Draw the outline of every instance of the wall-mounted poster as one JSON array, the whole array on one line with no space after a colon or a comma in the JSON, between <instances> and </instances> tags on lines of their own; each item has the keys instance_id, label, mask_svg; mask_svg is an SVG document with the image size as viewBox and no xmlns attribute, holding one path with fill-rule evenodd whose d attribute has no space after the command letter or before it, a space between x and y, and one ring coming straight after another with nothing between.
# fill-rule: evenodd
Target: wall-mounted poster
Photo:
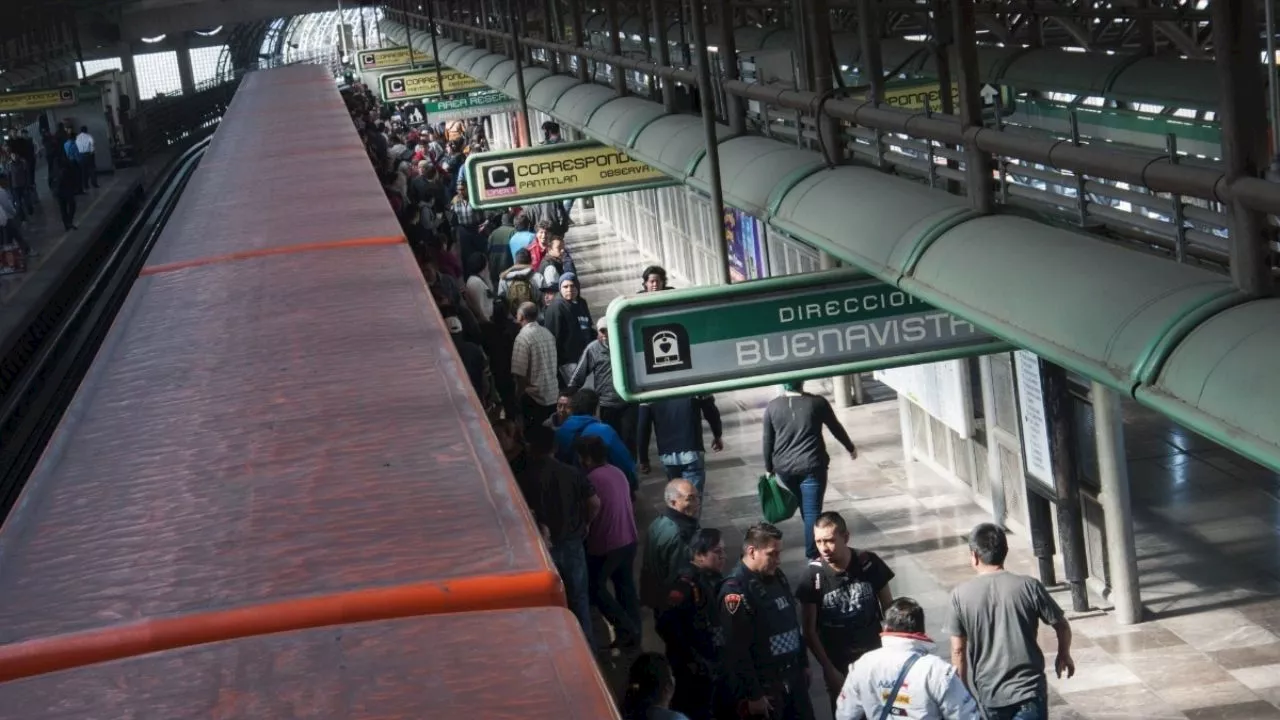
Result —
<instances>
[{"instance_id":1,"label":"wall-mounted poster","mask_svg":"<svg viewBox=\"0 0 1280 720\"><path fill-rule=\"evenodd\" d=\"M724 217L724 232L732 282L740 282L767 277L768 273L765 256L764 226L758 219L749 214L734 208L726 207Z\"/></svg>"}]
</instances>

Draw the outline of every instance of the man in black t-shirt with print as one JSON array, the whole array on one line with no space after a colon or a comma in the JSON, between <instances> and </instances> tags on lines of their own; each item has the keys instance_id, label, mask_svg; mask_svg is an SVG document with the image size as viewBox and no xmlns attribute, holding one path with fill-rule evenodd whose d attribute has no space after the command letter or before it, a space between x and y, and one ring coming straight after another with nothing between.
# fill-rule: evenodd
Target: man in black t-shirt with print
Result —
<instances>
[{"instance_id":1,"label":"man in black t-shirt with print","mask_svg":"<svg viewBox=\"0 0 1280 720\"><path fill-rule=\"evenodd\" d=\"M814 540L821 558L809 563L798 582L794 594L802 609L802 621L806 644L821 666L833 711L850 665L866 652L881 647L880 635L883 610L894 600L888 586L895 573L875 553L855 550L849 546L850 535L844 518L838 512L823 512L814 523Z\"/></svg>"}]
</instances>

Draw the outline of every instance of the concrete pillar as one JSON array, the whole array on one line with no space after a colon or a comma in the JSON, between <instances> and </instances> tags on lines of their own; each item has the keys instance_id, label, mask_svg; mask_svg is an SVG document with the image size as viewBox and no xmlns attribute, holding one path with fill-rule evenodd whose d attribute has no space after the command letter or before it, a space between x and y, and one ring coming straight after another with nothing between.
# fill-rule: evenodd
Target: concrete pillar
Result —
<instances>
[{"instance_id":1,"label":"concrete pillar","mask_svg":"<svg viewBox=\"0 0 1280 720\"><path fill-rule=\"evenodd\" d=\"M842 375L832 377L835 398L837 407L844 408L850 407L854 404L851 389L851 377ZM839 262L833 255L823 252L820 255L820 267L824 270L839 268ZM857 382L858 377L854 376L853 380Z\"/></svg>"},{"instance_id":2,"label":"concrete pillar","mask_svg":"<svg viewBox=\"0 0 1280 720\"><path fill-rule=\"evenodd\" d=\"M1118 625L1130 625L1140 623L1143 618L1131 506L1123 423L1119 397L1112 389L1093 381L1091 395L1095 424L1095 434L1101 492L1099 500L1103 509L1110 580L1111 599L1114 605L1114 618Z\"/></svg>"},{"instance_id":3,"label":"concrete pillar","mask_svg":"<svg viewBox=\"0 0 1280 720\"><path fill-rule=\"evenodd\" d=\"M182 95L188 95L194 94L195 86L193 70L191 60L189 40L188 36L183 32L175 35L174 42L178 62L178 66Z\"/></svg>"},{"instance_id":4,"label":"concrete pillar","mask_svg":"<svg viewBox=\"0 0 1280 720\"><path fill-rule=\"evenodd\" d=\"M139 99L138 81L136 65L134 61L133 51L130 42L126 41L121 41L118 46L118 51L120 56L122 71L129 74L129 80L126 91L131 101L131 108L136 109L138 105Z\"/></svg>"}]
</instances>

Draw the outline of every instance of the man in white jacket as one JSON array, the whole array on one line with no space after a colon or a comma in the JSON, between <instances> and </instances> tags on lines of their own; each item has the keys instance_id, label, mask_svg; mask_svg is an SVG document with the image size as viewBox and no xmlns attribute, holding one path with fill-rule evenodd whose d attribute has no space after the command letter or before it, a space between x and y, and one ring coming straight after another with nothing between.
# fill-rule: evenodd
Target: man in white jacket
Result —
<instances>
[{"instance_id":1,"label":"man in white jacket","mask_svg":"<svg viewBox=\"0 0 1280 720\"><path fill-rule=\"evenodd\" d=\"M904 597L893 601L885 612L881 648L866 653L851 666L837 703L836 720L885 720L890 717L914 720L982 720L978 706L950 663L932 654L936 645L925 633L924 611L914 600Z\"/></svg>"}]
</instances>

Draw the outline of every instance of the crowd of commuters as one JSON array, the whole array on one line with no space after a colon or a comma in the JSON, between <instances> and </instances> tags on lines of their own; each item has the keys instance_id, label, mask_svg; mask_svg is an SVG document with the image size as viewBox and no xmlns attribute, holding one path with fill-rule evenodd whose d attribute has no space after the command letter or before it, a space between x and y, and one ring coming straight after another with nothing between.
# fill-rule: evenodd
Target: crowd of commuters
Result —
<instances>
[{"instance_id":1,"label":"crowd of commuters","mask_svg":"<svg viewBox=\"0 0 1280 720\"><path fill-rule=\"evenodd\" d=\"M48 187L51 197L57 202L64 230L68 232L76 228L75 221L77 197L99 187L96 166L96 150L93 137L84 125L77 131L70 122L56 126L53 131L45 130L40 143L36 142L26 128L11 131L0 150L0 247L17 246L27 258L37 257L39 253L30 245L25 235L27 224L34 217L41 202L37 179L38 159L43 156L48 168Z\"/></svg>"},{"instance_id":2,"label":"crowd of commuters","mask_svg":"<svg viewBox=\"0 0 1280 720\"><path fill-rule=\"evenodd\" d=\"M791 383L766 407L761 438L766 470L798 497L807 565L793 586L781 571L782 532L768 523L755 524L741 536L701 525L706 472L704 425L711 431L713 453L725 448L720 414L713 396L674 398L639 405L625 401L613 384L609 330L581 295L577 269L565 240L570 204L557 202L487 214L470 206L461 169L467 155L487 148L483 121L433 123L419 107L380 105L364 86L354 86L343 94L472 383L486 407L505 457L565 585L568 604L589 644L602 654L635 655L620 706L627 720L813 719L808 687L821 679L836 718L987 718L991 720L1038 720L1048 715L1044 657L1035 640L1040 622L1058 632L1056 671L1072 674L1069 624L1041 583L1003 569L1008 546L1003 530L991 524L973 529L968 548L977 577L954 590L945 622L951 637L951 662L935 655L920 604L890 592L894 571L876 552L855 547L844 517L822 508L830 459L822 433L828 431L852 458L858 451L825 399ZM664 508L642 533L634 504L640 476L651 473L651 439L665 475ZM669 290L667 272L654 265L643 270L636 292ZM652 618L664 652L642 652L645 617ZM613 637L596 637L593 610L602 616ZM557 126L543 126L543 142L560 142Z\"/></svg>"}]
</instances>

